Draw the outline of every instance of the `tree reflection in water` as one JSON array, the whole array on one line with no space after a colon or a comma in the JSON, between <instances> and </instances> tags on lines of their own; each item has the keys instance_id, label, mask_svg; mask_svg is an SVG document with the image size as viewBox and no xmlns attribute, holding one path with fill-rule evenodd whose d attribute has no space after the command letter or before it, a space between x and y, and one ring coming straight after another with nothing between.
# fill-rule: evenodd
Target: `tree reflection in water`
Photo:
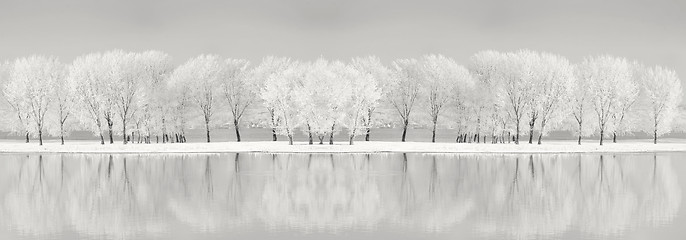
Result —
<instances>
[{"instance_id":1,"label":"tree reflection in water","mask_svg":"<svg viewBox=\"0 0 686 240\"><path fill-rule=\"evenodd\" d=\"M240 154L65 155L5 155L0 163L0 222L5 230L23 236L41 236L72 232L91 237L124 238L164 236L179 227L198 232L275 231L317 232L374 231L393 229L405 231L448 233L463 226L482 236L528 239L575 232L596 236L619 236L636 227L668 225L678 212L681 201L681 189L668 154L638 154L610 155L585 154L571 155L542 154L536 155L438 154Z\"/></svg>"}]
</instances>

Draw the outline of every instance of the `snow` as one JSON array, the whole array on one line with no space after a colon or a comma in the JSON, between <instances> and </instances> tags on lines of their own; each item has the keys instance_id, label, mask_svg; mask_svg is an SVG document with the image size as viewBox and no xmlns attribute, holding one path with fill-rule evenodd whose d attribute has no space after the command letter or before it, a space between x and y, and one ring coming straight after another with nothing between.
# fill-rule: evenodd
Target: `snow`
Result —
<instances>
[{"instance_id":1,"label":"snow","mask_svg":"<svg viewBox=\"0 0 686 240\"><path fill-rule=\"evenodd\" d=\"M390 152L453 153L584 153L617 152L631 153L646 152L661 152L686 151L686 140L664 140L656 145L646 140L634 140L617 143L607 143L603 146L599 146L597 142L589 140L578 146L575 141L550 141L541 145L523 143L519 145L511 144L440 143L418 142L390 142L374 141L368 142L360 141L351 146L345 142L340 142L333 145L309 145L305 142L296 142L293 146L284 141L226 142L204 143L133 144L124 145L120 142L102 145L94 141L66 142L64 146L55 141L46 141L43 147L34 142L28 143L7 140L0 142L0 153L209 153L232 152L298 153L365 153Z\"/></svg>"}]
</instances>

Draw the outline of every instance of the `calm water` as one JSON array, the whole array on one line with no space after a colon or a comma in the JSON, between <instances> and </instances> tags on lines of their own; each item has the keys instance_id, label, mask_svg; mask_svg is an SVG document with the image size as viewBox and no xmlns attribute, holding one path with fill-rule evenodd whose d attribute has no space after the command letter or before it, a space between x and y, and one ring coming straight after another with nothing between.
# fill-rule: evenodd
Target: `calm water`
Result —
<instances>
[{"instance_id":1,"label":"calm water","mask_svg":"<svg viewBox=\"0 0 686 240\"><path fill-rule=\"evenodd\" d=\"M686 185L686 153L661 153L657 154L542 154L533 155L413 154L315 154L121 155L92 154L0 155L0 239L326 239L503 239L682 239L686 231L686 214L681 207L683 190Z\"/></svg>"}]
</instances>

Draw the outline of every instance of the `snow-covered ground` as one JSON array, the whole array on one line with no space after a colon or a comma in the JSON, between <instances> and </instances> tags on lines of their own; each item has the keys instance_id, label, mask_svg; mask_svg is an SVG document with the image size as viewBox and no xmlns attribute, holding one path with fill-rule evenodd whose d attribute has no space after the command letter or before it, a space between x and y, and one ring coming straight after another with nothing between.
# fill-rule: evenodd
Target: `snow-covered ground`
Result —
<instances>
[{"instance_id":1,"label":"snow-covered ground","mask_svg":"<svg viewBox=\"0 0 686 240\"><path fill-rule=\"evenodd\" d=\"M309 145L305 142L298 142L291 146L283 141L275 142L269 141L247 142L186 143L160 144L133 144L123 145L120 141L113 144L100 145L99 142L86 141L76 142L68 142L64 145L51 141L40 146L36 143L25 143L14 141L0 141L0 152L7 153L29 153L33 152L48 153L201 153L234 152L309 153L313 152L360 153L383 152L415 152L438 153L565 153L592 152L652 152L675 151L686 151L686 140L680 139L670 139L656 145L646 140L633 140L616 143L607 143L603 146L599 146L597 142L589 140L578 146L575 141L550 141L540 145L523 143L519 145L511 144L437 143L415 142L386 142L376 141L368 142L360 141L351 146L342 142L332 145Z\"/></svg>"}]
</instances>

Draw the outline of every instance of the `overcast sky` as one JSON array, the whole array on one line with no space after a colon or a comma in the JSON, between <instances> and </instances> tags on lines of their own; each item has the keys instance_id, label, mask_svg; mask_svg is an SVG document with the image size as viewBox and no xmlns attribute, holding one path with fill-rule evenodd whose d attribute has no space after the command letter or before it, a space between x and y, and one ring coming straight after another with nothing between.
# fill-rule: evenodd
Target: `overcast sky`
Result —
<instances>
[{"instance_id":1,"label":"overcast sky","mask_svg":"<svg viewBox=\"0 0 686 240\"><path fill-rule=\"evenodd\" d=\"M686 75L686 1L680 0L496 0L450 1L350 0L344 1L322 0L277 0L225 1L171 0L138 1L70 0L3 0L0 4L0 59L12 59L33 54L53 54L67 62L84 53L119 48L132 51L154 49L165 51L173 56L177 64L199 54L212 53L234 58L246 58L255 62L268 55L286 56L303 60L312 60L321 56L332 59L348 60L352 57L375 54L387 63L396 58L418 57L428 53L439 53L449 56L466 65L470 56L480 50L491 49L505 51L525 48L562 54L577 63L586 55L609 54L637 60L650 65L659 64L676 69L683 79Z\"/></svg>"}]
</instances>

